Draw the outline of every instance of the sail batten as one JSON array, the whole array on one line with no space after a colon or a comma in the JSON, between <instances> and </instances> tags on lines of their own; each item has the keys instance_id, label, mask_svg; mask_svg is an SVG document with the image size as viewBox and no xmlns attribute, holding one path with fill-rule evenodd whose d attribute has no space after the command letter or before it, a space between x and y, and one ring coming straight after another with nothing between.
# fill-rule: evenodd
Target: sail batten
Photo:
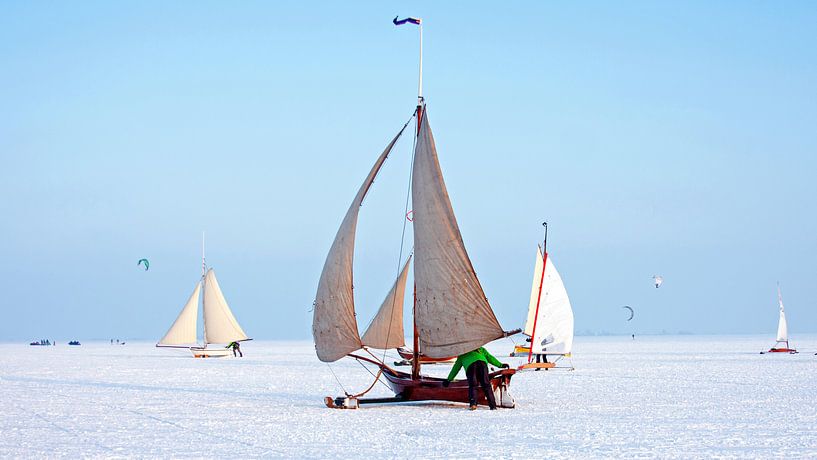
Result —
<instances>
[{"instance_id":1,"label":"sail batten","mask_svg":"<svg viewBox=\"0 0 817 460\"><path fill-rule=\"evenodd\" d=\"M229 343L235 341L239 341L249 339L238 323L221 291L213 269L209 269L206 274L204 283L205 287L204 291L203 308L205 327L205 344L214 343Z\"/></svg>"},{"instance_id":2,"label":"sail batten","mask_svg":"<svg viewBox=\"0 0 817 460\"><path fill-rule=\"evenodd\" d=\"M356 228L360 207L368 191L389 154L405 128L405 125L392 140L378 158L360 188L346 213L325 261L319 282L313 312L313 336L318 357L322 362L333 362L362 347L355 314L353 288L353 263Z\"/></svg>"},{"instance_id":3,"label":"sail batten","mask_svg":"<svg viewBox=\"0 0 817 460\"><path fill-rule=\"evenodd\" d=\"M363 345L374 348L383 349L390 349L405 346L405 338L403 324L403 311L405 291L411 257L409 257L395 282L366 331L362 337Z\"/></svg>"},{"instance_id":4,"label":"sail batten","mask_svg":"<svg viewBox=\"0 0 817 460\"><path fill-rule=\"evenodd\" d=\"M493 312L476 275L464 245L443 178L428 118L428 111L424 110L416 143L412 182L412 196L415 254L414 270L416 287L415 319L419 338L419 351L430 358L441 358L459 355L477 348L504 335L503 331Z\"/></svg>"},{"instance_id":5,"label":"sail batten","mask_svg":"<svg viewBox=\"0 0 817 460\"><path fill-rule=\"evenodd\" d=\"M184 306L182 310L163 338L157 344L157 346L166 346L193 345L197 344L197 332L198 310L201 283L197 282L193 292Z\"/></svg>"}]
</instances>

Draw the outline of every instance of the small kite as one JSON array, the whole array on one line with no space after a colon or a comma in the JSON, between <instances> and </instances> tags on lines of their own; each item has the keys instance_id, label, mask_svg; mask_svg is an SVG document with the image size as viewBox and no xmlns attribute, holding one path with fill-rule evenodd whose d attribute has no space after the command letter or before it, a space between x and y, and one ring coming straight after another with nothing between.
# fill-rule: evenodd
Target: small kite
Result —
<instances>
[{"instance_id":1,"label":"small kite","mask_svg":"<svg viewBox=\"0 0 817 460\"><path fill-rule=\"evenodd\" d=\"M627 306L623 306L622 308L627 309L630 311L630 315L628 319L626 320L628 321L632 320L634 316L634 311L631 307Z\"/></svg>"},{"instance_id":2,"label":"small kite","mask_svg":"<svg viewBox=\"0 0 817 460\"><path fill-rule=\"evenodd\" d=\"M659 288L663 283L664 280L662 276L656 275L655 274L652 278L654 283L655 288Z\"/></svg>"},{"instance_id":3,"label":"small kite","mask_svg":"<svg viewBox=\"0 0 817 460\"><path fill-rule=\"evenodd\" d=\"M144 259L140 259L137 263L137 266L144 264L144 270L147 271L148 271L150 265L148 260L143 258Z\"/></svg>"}]
</instances>

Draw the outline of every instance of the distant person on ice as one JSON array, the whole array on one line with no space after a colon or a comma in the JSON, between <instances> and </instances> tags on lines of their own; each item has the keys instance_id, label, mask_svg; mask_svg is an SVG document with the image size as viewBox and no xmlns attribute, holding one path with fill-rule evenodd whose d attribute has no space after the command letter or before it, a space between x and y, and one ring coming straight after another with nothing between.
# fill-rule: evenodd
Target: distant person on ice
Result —
<instances>
[{"instance_id":1,"label":"distant person on ice","mask_svg":"<svg viewBox=\"0 0 817 460\"><path fill-rule=\"evenodd\" d=\"M241 352L239 342L230 342L232 343L228 344L226 348L231 348L233 352L234 356L238 356L243 357L243 353Z\"/></svg>"},{"instance_id":2,"label":"distant person on ice","mask_svg":"<svg viewBox=\"0 0 817 460\"><path fill-rule=\"evenodd\" d=\"M504 364L499 361L484 348L481 347L477 349L458 356L448 377L443 383L443 387L448 387L449 383L455 378L461 368L465 367L467 380L469 385L468 392L470 405L469 409L474 411L477 407L477 399L476 394L478 385L482 388L491 410L496 410L497 407L493 391L488 374L488 364L501 368L509 368L509 364Z\"/></svg>"}]
</instances>

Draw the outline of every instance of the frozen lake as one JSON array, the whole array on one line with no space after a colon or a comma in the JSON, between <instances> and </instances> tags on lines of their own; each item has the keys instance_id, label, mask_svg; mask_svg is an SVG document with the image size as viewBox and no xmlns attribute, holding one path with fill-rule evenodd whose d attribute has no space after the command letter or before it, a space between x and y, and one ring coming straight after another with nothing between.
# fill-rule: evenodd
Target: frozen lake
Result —
<instances>
[{"instance_id":1,"label":"frozen lake","mask_svg":"<svg viewBox=\"0 0 817 460\"><path fill-rule=\"evenodd\" d=\"M545 458L608 457L710 457L817 458L817 336L793 336L792 345L802 352L797 355L758 355L772 344L773 336L710 336L576 337L572 371L526 372L515 376L510 389L517 402L517 409L467 411L465 405L439 403L365 406L359 410L329 410L323 404L322 397L343 395L332 370L350 392L363 390L373 379L356 361L344 361L327 366L316 359L311 342L249 342L244 345L245 359L195 360L186 351L155 349L152 343L129 343L122 347L99 342L79 346L34 347L17 344L0 344L0 434L0 457L172 457L176 458L295 457L492 457ZM506 339L488 347L501 360L507 362L512 343ZM428 366L428 374L445 375L449 366ZM390 396L384 386L377 385L371 396Z\"/></svg>"}]
</instances>

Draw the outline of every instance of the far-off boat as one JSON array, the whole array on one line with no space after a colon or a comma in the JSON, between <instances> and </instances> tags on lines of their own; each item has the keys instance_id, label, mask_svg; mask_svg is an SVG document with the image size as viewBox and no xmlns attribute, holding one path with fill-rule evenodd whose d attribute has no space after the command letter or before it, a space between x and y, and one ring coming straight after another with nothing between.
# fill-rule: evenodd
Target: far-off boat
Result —
<instances>
[{"instance_id":1,"label":"far-off boat","mask_svg":"<svg viewBox=\"0 0 817 460\"><path fill-rule=\"evenodd\" d=\"M526 323L523 332L527 337L528 345L515 345L511 357L526 357L528 362L518 367L519 370L532 369L547 369L557 367L556 363L565 357L570 358L574 334L574 317L569 298L561 277L547 252L547 223L544 221L545 234L542 246L538 246ZM566 368L573 369L572 364Z\"/></svg>"},{"instance_id":2,"label":"far-off boat","mask_svg":"<svg viewBox=\"0 0 817 460\"><path fill-rule=\"evenodd\" d=\"M195 357L200 358L229 356L233 352L224 346L229 343L250 340L237 321L221 291L213 268L207 269L204 252L202 248L202 277L195 287L193 292L175 321L165 335L156 345L157 347L174 348L188 348ZM201 303L203 314L203 344L198 344L197 326L199 314L200 291L204 291ZM215 348L207 345L224 344Z\"/></svg>"},{"instance_id":3,"label":"far-off boat","mask_svg":"<svg viewBox=\"0 0 817 460\"><path fill-rule=\"evenodd\" d=\"M790 348L789 344L787 323L785 315L784 306L782 300L782 296L779 284L778 285L779 318L776 342L775 346L770 349L766 352L761 352L761 354L770 353L786 353L793 354L798 353L796 349Z\"/></svg>"}]
</instances>

